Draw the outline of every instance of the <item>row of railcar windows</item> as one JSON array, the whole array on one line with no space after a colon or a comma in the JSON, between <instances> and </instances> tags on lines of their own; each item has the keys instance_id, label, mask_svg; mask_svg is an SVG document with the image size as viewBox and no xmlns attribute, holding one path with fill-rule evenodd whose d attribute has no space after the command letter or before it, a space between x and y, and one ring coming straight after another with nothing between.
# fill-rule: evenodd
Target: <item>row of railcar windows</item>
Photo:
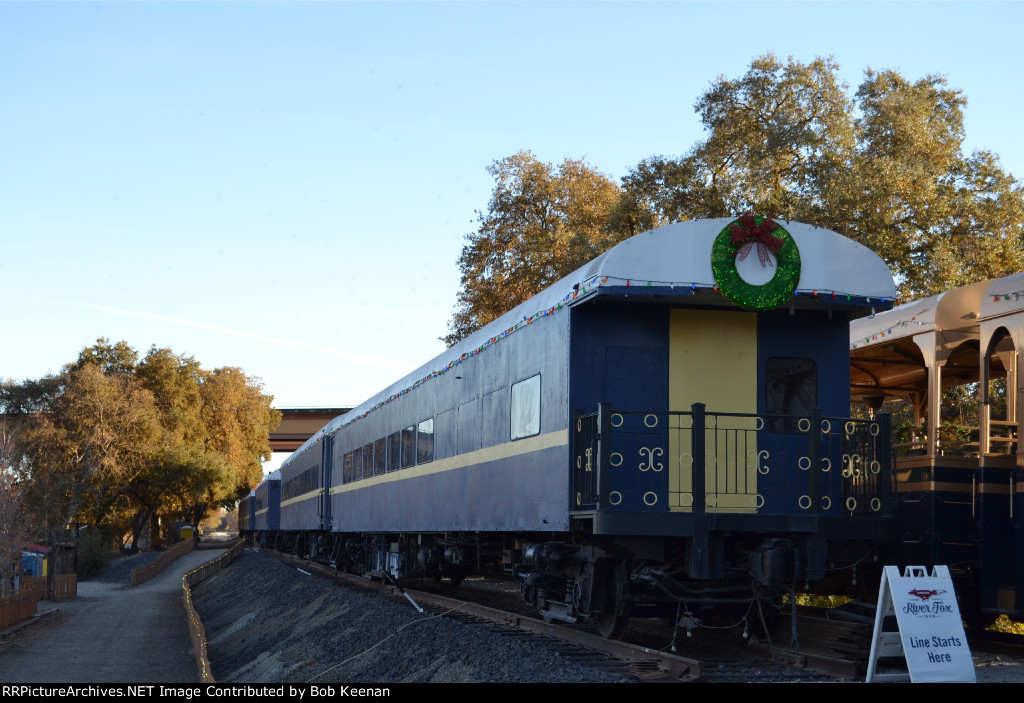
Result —
<instances>
[{"instance_id":1,"label":"row of railcar windows","mask_svg":"<svg viewBox=\"0 0 1024 703\"><path fill-rule=\"evenodd\" d=\"M429 418L343 454L342 483L348 483L434 461L435 435L434 418ZM511 439L515 440L539 434L540 424L541 376L537 374L512 385L511 392Z\"/></svg>"},{"instance_id":2,"label":"row of railcar windows","mask_svg":"<svg viewBox=\"0 0 1024 703\"><path fill-rule=\"evenodd\" d=\"M315 465L285 482L282 487L282 501L298 496L319 488L320 486L319 465Z\"/></svg>"},{"instance_id":3,"label":"row of railcar windows","mask_svg":"<svg viewBox=\"0 0 1024 703\"><path fill-rule=\"evenodd\" d=\"M433 461L434 455L434 419L430 418L364 445L344 454L342 478L343 484Z\"/></svg>"}]
</instances>

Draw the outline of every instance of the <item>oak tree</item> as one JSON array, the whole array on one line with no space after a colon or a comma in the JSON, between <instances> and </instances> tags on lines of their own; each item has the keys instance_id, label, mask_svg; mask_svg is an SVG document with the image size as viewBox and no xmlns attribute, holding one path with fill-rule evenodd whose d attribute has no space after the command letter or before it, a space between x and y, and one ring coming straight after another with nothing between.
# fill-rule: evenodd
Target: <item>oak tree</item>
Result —
<instances>
[{"instance_id":1,"label":"oak tree","mask_svg":"<svg viewBox=\"0 0 1024 703\"><path fill-rule=\"evenodd\" d=\"M30 467L29 479L25 484L25 497L36 519L37 530L52 542L74 519L98 526L124 495L126 488L145 468L157 439L156 414L152 395L137 385L132 377L124 374L106 376L99 366L87 363L77 367L70 365L58 376L60 391L48 399L42 411L33 415L24 442L25 453Z\"/></svg>"},{"instance_id":2,"label":"oak tree","mask_svg":"<svg viewBox=\"0 0 1024 703\"><path fill-rule=\"evenodd\" d=\"M100 339L60 372L40 380L0 384L0 408L24 435L19 448L22 492L39 534L52 541L72 522L130 526L135 547L146 523L157 526L158 518L200 520L210 509L228 505L249 492L261 478L260 460L269 457L269 433L281 419L259 381L236 368L205 370L193 358L174 354L171 350L153 347L140 362L137 352L125 343ZM158 528L152 538L159 540Z\"/></svg>"},{"instance_id":3,"label":"oak tree","mask_svg":"<svg viewBox=\"0 0 1024 703\"><path fill-rule=\"evenodd\" d=\"M785 63L770 54L754 59L745 75L737 79L718 78L694 105L708 134L681 157L652 156L641 161L623 180L623 194L612 225L622 233L692 218L734 216L746 211L806 222L843 233L877 251L896 273L902 298L909 300L979 280L1006 275L1024 268L1024 194L1021 183L1004 171L992 151L963 154L965 97L934 74L913 82L892 70L868 71L852 98L838 78L838 66L831 57L804 65L790 57Z\"/></svg>"},{"instance_id":4,"label":"oak tree","mask_svg":"<svg viewBox=\"0 0 1024 703\"><path fill-rule=\"evenodd\" d=\"M478 229L469 235L458 260L461 276L461 285L448 333L442 340L450 346L582 265L623 237L608 227L609 216L618 199L619 187L609 178L578 159L566 158L558 165L543 162L526 150L493 162L487 170L496 181L487 210L478 214Z\"/></svg>"}]
</instances>

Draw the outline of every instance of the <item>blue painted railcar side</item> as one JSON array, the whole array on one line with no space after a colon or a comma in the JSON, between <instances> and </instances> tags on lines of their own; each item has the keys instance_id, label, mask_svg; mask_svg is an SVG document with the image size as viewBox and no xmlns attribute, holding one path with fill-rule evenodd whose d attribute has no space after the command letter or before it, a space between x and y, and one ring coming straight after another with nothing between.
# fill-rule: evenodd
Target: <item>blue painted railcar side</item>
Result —
<instances>
[{"instance_id":1,"label":"blue painted railcar side","mask_svg":"<svg viewBox=\"0 0 1024 703\"><path fill-rule=\"evenodd\" d=\"M784 306L744 310L720 292L710 269L711 241L722 239L730 220L683 223L634 236L325 427L282 467L282 531L295 549L341 566L403 574L415 571L461 576L498 552L503 563L523 565L524 595L547 616L572 621L583 615L597 615L605 633L615 633L629 607L659 602L679 579L719 579L776 588L781 580L821 578L826 558L854 559L885 530L883 451L878 424L845 419L849 409L848 324L850 317L892 304L893 280L877 256L833 233L787 222L807 264L797 290ZM665 571L626 574L646 559L664 563Z\"/></svg>"},{"instance_id":2,"label":"blue painted railcar side","mask_svg":"<svg viewBox=\"0 0 1024 703\"><path fill-rule=\"evenodd\" d=\"M283 530L315 531L323 529L319 512L319 497L323 488L320 452L305 452L281 468L281 489L280 512Z\"/></svg>"},{"instance_id":3,"label":"blue painted railcar side","mask_svg":"<svg viewBox=\"0 0 1024 703\"><path fill-rule=\"evenodd\" d=\"M529 325L484 354L468 358L455 371L431 380L430 386L381 408L336 434L336 461L344 467L354 451L377 446L377 442L407 428L418 428L423 421L433 422L433 451L429 461L419 456L408 464L332 487L332 511L335 516L334 530L344 532L542 531L569 529L569 470L567 383L568 316ZM512 385L540 377L539 425L531 435L513 440L511 430Z\"/></svg>"}]
</instances>

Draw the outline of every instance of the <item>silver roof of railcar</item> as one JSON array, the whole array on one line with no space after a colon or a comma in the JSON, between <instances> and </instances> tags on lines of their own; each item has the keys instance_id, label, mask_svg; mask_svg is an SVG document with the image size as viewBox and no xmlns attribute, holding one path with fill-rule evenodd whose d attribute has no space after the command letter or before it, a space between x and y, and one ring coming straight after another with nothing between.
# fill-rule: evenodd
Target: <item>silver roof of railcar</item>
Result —
<instances>
[{"instance_id":1,"label":"silver roof of railcar","mask_svg":"<svg viewBox=\"0 0 1024 703\"><path fill-rule=\"evenodd\" d=\"M328 433L332 433L392 399L413 391L434 376L447 370L525 325L616 288L636 287L636 293L698 290L711 291L716 285L711 263L713 240L736 218L718 218L675 223L634 236L620 243L526 301L338 418L334 419L296 451L296 456ZM865 300L891 305L896 293L892 275L884 261L868 248L833 231L800 223L778 220L796 243L801 261L801 272L797 292L832 298L836 306L843 306L848 295L862 306ZM723 295L705 297L703 304L731 305Z\"/></svg>"}]
</instances>

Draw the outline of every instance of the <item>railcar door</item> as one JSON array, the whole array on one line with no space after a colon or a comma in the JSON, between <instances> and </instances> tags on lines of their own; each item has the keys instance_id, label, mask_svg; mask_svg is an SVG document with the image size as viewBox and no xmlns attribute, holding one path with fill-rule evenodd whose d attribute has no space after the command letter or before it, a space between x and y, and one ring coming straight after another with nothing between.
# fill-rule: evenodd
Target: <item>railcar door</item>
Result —
<instances>
[{"instance_id":1,"label":"railcar door","mask_svg":"<svg viewBox=\"0 0 1024 703\"><path fill-rule=\"evenodd\" d=\"M756 512L758 474L753 469L758 455L757 392L757 318L755 313L692 309L673 309L670 318L669 405L672 410L689 410L693 403L704 403L707 414L705 420L705 459L703 467L694 465L689 417L672 418L681 424L670 433L670 457L669 492L669 510L688 512L702 507L693 503L703 499L706 512ZM704 496L694 496L694 472L702 469L705 475Z\"/></svg>"},{"instance_id":2,"label":"railcar door","mask_svg":"<svg viewBox=\"0 0 1024 703\"><path fill-rule=\"evenodd\" d=\"M320 529L326 531L330 531L332 526L331 501L330 489L332 484L333 454L334 439L333 435L327 435L322 443L322 452L320 484L321 488L319 501Z\"/></svg>"}]
</instances>

